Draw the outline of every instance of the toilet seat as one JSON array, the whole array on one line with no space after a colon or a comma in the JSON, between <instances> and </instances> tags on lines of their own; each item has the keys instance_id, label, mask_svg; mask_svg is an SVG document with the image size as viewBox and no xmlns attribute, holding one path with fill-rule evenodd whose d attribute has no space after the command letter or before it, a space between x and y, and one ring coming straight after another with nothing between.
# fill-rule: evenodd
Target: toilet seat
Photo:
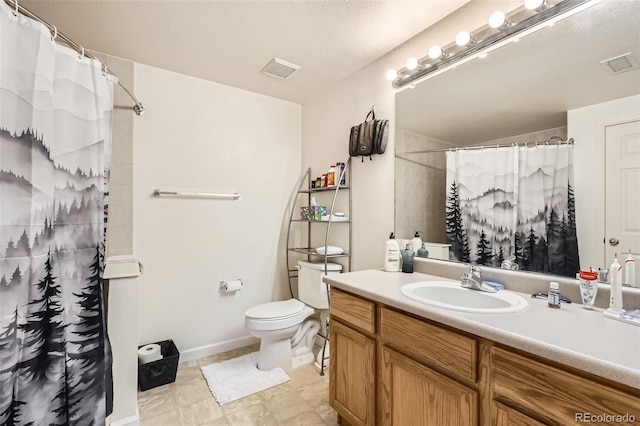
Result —
<instances>
[{"instance_id":1,"label":"toilet seat","mask_svg":"<svg viewBox=\"0 0 640 426\"><path fill-rule=\"evenodd\" d=\"M309 316L314 313L314 309L308 306L296 299L288 299L290 300L266 303L249 308L245 313L245 328L258 331L279 330L294 326L298 326Z\"/></svg>"},{"instance_id":2,"label":"toilet seat","mask_svg":"<svg viewBox=\"0 0 640 426\"><path fill-rule=\"evenodd\" d=\"M288 299L290 300L283 301L271 302L258 305L248 309L245 314L247 318L250 318L260 320L276 320L290 318L300 313L305 307L304 303L296 299Z\"/></svg>"}]
</instances>

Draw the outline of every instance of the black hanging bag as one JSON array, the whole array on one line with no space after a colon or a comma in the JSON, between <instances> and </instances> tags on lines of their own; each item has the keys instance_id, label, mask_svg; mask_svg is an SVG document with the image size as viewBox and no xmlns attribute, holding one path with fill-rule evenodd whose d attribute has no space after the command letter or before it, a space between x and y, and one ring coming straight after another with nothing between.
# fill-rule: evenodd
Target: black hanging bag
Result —
<instances>
[{"instance_id":1,"label":"black hanging bag","mask_svg":"<svg viewBox=\"0 0 640 426\"><path fill-rule=\"evenodd\" d=\"M385 151L388 139L388 120L376 120L373 107L366 117L364 122L351 128L349 139L349 156L361 156L363 161L365 156L369 156L370 160L372 154L381 154Z\"/></svg>"}]
</instances>

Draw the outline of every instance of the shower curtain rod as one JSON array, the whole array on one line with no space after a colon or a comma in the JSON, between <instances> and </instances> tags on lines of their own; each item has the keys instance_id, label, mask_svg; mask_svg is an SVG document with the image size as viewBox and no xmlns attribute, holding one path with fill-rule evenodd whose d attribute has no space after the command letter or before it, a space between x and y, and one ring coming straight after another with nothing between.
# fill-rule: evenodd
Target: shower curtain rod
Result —
<instances>
[{"instance_id":1,"label":"shower curtain rod","mask_svg":"<svg viewBox=\"0 0 640 426\"><path fill-rule=\"evenodd\" d=\"M78 44L62 33L58 31L56 27L50 24L27 9L19 4L18 0L4 0L6 4L13 8L15 13L20 13L43 24L51 31L53 39L60 38L68 46L77 51L81 55L94 60L98 60L102 65L105 72L113 76L118 77L109 68L95 57L86 51L85 48ZM139 116L143 114L144 108L142 104L118 79L118 84L134 102L134 106L130 108Z\"/></svg>"},{"instance_id":2,"label":"shower curtain rod","mask_svg":"<svg viewBox=\"0 0 640 426\"><path fill-rule=\"evenodd\" d=\"M554 145L571 145L575 143L573 138L565 140L557 136L553 136L543 142L527 142L523 143L501 144L484 145L464 147L457 147L436 149L415 151L409 151L397 154L397 155L416 154L443 152L449 152L471 150L477 150L494 148L513 147L517 146L528 147L532 147Z\"/></svg>"}]
</instances>

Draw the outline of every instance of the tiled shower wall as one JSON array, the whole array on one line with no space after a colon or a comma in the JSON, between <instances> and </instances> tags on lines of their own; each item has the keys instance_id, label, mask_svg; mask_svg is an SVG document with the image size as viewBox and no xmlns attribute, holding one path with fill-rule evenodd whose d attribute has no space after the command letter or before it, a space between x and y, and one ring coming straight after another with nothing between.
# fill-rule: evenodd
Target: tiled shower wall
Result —
<instances>
[{"instance_id":1,"label":"tiled shower wall","mask_svg":"<svg viewBox=\"0 0 640 426\"><path fill-rule=\"evenodd\" d=\"M133 101L120 86L114 85L114 104L112 134L112 151L109 202L109 211L107 235L107 256L133 254L133 133L133 123L137 117L131 108ZM117 76L122 84L134 93L134 63L131 61L97 53L92 53L100 60Z\"/></svg>"},{"instance_id":2,"label":"tiled shower wall","mask_svg":"<svg viewBox=\"0 0 640 426\"><path fill-rule=\"evenodd\" d=\"M411 239L417 230L425 242L438 243L446 243L446 236L444 229L444 224L446 193L446 167L445 156L444 152L421 154L402 154L407 152L434 149L450 148L455 145L446 142L401 130L396 130L395 188L395 231L398 238Z\"/></svg>"}]
</instances>

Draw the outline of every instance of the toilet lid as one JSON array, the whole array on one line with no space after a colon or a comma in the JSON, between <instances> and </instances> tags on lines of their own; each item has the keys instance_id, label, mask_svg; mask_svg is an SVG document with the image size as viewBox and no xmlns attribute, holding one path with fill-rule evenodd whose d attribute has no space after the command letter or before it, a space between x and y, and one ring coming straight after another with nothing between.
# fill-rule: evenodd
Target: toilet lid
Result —
<instances>
[{"instance_id":1,"label":"toilet lid","mask_svg":"<svg viewBox=\"0 0 640 426\"><path fill-rule=\"evenodd\" d=\"M290 299L288 300L261 304L248 309L245 314L247 317L255 319L279 319L293 316L301 312L305 305L300 301L296 299Z\"/></svg>"}]
</instances>

